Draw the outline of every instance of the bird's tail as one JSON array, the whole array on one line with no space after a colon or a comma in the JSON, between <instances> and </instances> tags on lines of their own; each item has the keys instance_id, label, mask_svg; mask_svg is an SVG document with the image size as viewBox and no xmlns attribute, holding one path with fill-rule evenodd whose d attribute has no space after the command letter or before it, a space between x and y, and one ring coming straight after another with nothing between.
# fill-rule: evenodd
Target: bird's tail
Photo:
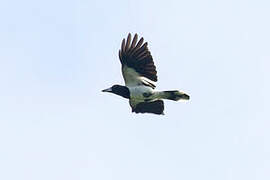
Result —
<instances>
[{"instance_id":1,"label":"bird's tail","mask_svg":"<svg viewBox=\"0 0 270 180\"><path fill-rule=\"evenodd\" d=\"M160 91L157 93L158 99L166 99L175 101L182 100L188 100L190 99L189 95L186 94L186 93L178 91L179 90L173 90L169 91Z\"/></svg>"}]
</instances>

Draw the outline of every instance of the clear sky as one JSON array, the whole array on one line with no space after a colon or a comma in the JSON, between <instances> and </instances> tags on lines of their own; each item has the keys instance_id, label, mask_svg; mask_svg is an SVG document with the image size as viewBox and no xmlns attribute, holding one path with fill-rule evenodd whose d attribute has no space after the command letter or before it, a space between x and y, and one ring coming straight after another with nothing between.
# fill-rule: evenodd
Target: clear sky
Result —
<instances>
[{"instance_id":1,"label":"clear sky","mask_svg":"<svg viewBox=\"0 0 270 180\"><path fill-rule=\"evenodd\" d=\"M60 1L9 0L0 2L0 179L7 180L137 180L269 180L270 176L270 94L270 32L270 0L247 1L242 0L170 1L142 1L104 1L100 0ZM179 102L165 101L165 116L132 114L127 100L112 94L102 93L101 90L115 84L123 84L118 57L118 52L122 38L126 37L128 32L137 33L147 40L157 68L159 81L156 87L160 90L180 89L190 94L191 100L187 102Z\"/></svg>"}]
</instances>

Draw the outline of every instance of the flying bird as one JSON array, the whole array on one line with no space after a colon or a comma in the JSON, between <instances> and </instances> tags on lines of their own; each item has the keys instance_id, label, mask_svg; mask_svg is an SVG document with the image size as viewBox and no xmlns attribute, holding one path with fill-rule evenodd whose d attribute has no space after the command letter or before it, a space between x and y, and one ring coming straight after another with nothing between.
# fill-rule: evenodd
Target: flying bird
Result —
<instances>
[{"instance_id":1,"label":"flying bird","mask_svg":"<svg viewBox=\"0 0 270 180\"><path fill-rule=\"evenodd\" d=\"M125 86L119 85L114 85L107 89L102 90L102 92L109 92L123 97L129 99L129 103L133 112L138 113L152 113L160 115L164 113L164 103L162 99L173 100L173 101L184 100L189 100L189 95L183 92L177 90L163 91L155 91L155 82L157 82L157 74L156 67L150 52L147 46L148 46L147 42L144 43L143 36L138 42L138 36L136 33L132 41L130 32L127 37L127 40L123 39L122 42L121 48L119 51L119 57L122 67L122 74L125 82Z\"/></svg>"}]
</instances>

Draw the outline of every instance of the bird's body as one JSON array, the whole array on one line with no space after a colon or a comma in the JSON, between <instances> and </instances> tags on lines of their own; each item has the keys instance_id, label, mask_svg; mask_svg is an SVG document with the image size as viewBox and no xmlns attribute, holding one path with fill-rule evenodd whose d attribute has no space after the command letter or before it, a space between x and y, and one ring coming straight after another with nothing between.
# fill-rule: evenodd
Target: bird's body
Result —
<instances>
[{"instance_id":1,"label":"bird's body","mask_svg":"<svg viewBox=\"0 0 270 180\"><path fill-rule=\"evenodd\" d=\"M140 39L138 43L137 42L138 37L136 33L131 43L131 36L129 33L126 43L124 38L122 44L121 50L119 51L119 55L120 61L122 65L122 74L125 82L125 86L115 85L110 88L103 90L103 92L110 92L121 96L128 99L133 112L138 113L146 113L163 114L164 108L164 103L162 99L167 99L176 101L182 99L188 100L190 98L187 94L180 92L176 90L172 91L155 91L155 83L157 80L157 72L150 52L147 47L147 43L143 43L143 38Z\"/></svg>"},{"instance_id":2,"label":"bird's body","mask_svg":"<svg viewBox=\"0 0 270 180\"><path fill-rule=\"evenodd\" d=\"M139 85L141 86L128 87L128 88L130 92L130 99L135 101L142 102L146 101L146 99L148 99L154 94L154 90L150 87L148 87L143 85Z\"/></svg>"}]
</instances>

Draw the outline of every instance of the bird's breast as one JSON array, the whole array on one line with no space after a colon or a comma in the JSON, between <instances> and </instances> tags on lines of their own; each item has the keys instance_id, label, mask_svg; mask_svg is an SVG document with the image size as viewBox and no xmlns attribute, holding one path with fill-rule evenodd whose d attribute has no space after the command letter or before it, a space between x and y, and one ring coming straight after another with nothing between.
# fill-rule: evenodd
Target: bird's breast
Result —
<instances>
[{"instance_id":1,"label":"bird's breast","mask_svg":"<svg viewBox=\"0 0 270 180\"><path fill-rule=\"evenodd\" d=\"M138 86L134 87L129 87L130 94L130 98L135 100L144 101L144 99L149 98L149 95L150 97L153 93L153 89L149 87L145 86Z\"/></svg>"}]
</instances>

